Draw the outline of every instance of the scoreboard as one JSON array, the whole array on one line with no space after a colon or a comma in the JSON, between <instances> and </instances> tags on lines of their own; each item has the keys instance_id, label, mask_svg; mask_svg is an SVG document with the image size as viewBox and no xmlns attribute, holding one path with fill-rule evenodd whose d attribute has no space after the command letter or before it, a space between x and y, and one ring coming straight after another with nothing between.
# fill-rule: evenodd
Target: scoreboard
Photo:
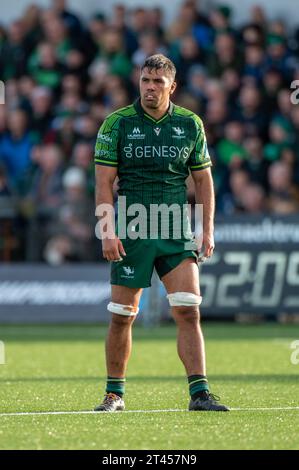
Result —
<instances>
[{"instance_id":1,"label":"scoreboard","mask_svg":"<svg viewBox=\"0 0 299 470\"><path fill-rule=\"evenodd\" d=\"M216 247L213 257L201 267L200 283L203 297L203 308L206 315L226 315L238 313L258 313L265 314L288 313L299 313L299 217L269 218L238 216L240 217L221 218L216 221L215 239Z\"/></svg>"}]
</instances>

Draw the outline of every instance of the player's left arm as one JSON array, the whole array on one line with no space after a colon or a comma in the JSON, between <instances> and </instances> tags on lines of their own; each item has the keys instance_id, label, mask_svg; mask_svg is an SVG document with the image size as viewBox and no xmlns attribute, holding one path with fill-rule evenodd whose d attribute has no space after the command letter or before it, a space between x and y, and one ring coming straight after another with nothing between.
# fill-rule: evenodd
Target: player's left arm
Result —
<instances>
[{"instance_id":1,"label":"player's left arm","mask_svg":"<svg viewBox=\"0 0 299 470\"><path fill-rule=\"evenodd\" d=\"M196 203L202 205L202 213L203 235L202 239L203 240L198 240L199 246L201 241L204 246L204 251L203 256L208 257L212 256L214 249L214 225L215 203L215 198L213 180L211 170L212 163L209 154L204 127L202 121L198 116L194 115L194 120L196 128L196 135L195 144L188 161L189 168L191 172L193 180L195 184L195 191ZM201 249L202 245L197 248Z\"/></svg>"},{"instance_id":2,"label":"player's left arm","mask_svg":"<svg viewBox=\"0 0 299 470\"><path fill-rule=\"evenodd\" d=\"M202 205L203 231L202 243L204 247L203 257L208 257L212 256L215 247L214 238L214 225L215 203L215 198L213 180L211 170L210 168L206 168L200 171L192 171L192 176L195 186L195 193L196 203Z\"/></svg>"}]
</instances>

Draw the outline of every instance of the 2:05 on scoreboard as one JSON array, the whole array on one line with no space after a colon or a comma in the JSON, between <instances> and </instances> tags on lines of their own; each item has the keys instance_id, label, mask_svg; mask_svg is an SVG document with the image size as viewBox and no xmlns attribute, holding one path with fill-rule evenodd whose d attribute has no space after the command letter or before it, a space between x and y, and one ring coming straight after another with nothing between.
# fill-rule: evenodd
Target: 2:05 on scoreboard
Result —
<instances>
[{"instance_id":1,"label":"2:05 on scoreboard","mask_svg":"<svg viewBox=\"0 0 299 470\"><path fill-rule=\"evenodd\" d=\"M226 243L216 245L216 252L209 262L204 265L201 270L200 282L203 298L203 308L206 313L211 314L250 312L266 314L273 314L282 312L291 313L299 313L299 252L292 246L277 246L265 249L265 244L257 245L243 244L238 246Z\"/></svg>"}]
</instances>

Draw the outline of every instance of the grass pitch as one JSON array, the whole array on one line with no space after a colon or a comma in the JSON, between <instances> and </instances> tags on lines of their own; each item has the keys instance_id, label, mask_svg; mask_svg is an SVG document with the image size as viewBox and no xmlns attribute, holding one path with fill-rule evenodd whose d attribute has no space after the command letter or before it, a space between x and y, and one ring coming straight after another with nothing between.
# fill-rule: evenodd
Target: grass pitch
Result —
<instances>
[{"instance_id":1,"label":"grass pitch","mask_svg":"<svg viewBox=\"0 0 299 470\"><path fill-rule=\"evenodd\" d=\"M207 413L180 411L187 409L189 399L187 383L183 368L176 354L175 327L144 330L138 327L134 328L133 351L128 370L126 390L126 408L131 412L108 414L72 413L91 410L102 399L105 383L104 340L107 328L96 326L0 326L0 340L4 341L6 352L6 364L0 366L0 449L151 449L155 450L208 449L299 449L299 366L291 363L291 342L299 338L299 327L294 325L284 326L272 324L257 326L229 324L207 324L203 327L206 340L208 375L213 393L221 395L221 401L234 409L229 413ZM58 411L69 412L65 414L51 414ZM26 413L22 415L12 415L8 413ZM46 412L39 415L33 412Z\"/></svg>"}]
</instances>

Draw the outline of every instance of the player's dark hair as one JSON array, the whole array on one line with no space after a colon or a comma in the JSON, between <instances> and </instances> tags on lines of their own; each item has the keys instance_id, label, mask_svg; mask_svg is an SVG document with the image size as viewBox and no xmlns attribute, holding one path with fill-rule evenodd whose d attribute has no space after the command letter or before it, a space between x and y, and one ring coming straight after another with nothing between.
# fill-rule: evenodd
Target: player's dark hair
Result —
<instances>
[{"instance_id":1,"label":"player's dark hair","mask_svg":"<svg viewBox=\"0 0 299 470\"><path fill-rule=\"evenodd\" d=\"M162 54L156 54L146 58L146 59L141 68L142 71L144 68L148 68L150 70L154 69L157 70L162 69L171 76L174 81L176 74L176 68L173 62L168 58Z\"/></svg>"}]
</instances>

